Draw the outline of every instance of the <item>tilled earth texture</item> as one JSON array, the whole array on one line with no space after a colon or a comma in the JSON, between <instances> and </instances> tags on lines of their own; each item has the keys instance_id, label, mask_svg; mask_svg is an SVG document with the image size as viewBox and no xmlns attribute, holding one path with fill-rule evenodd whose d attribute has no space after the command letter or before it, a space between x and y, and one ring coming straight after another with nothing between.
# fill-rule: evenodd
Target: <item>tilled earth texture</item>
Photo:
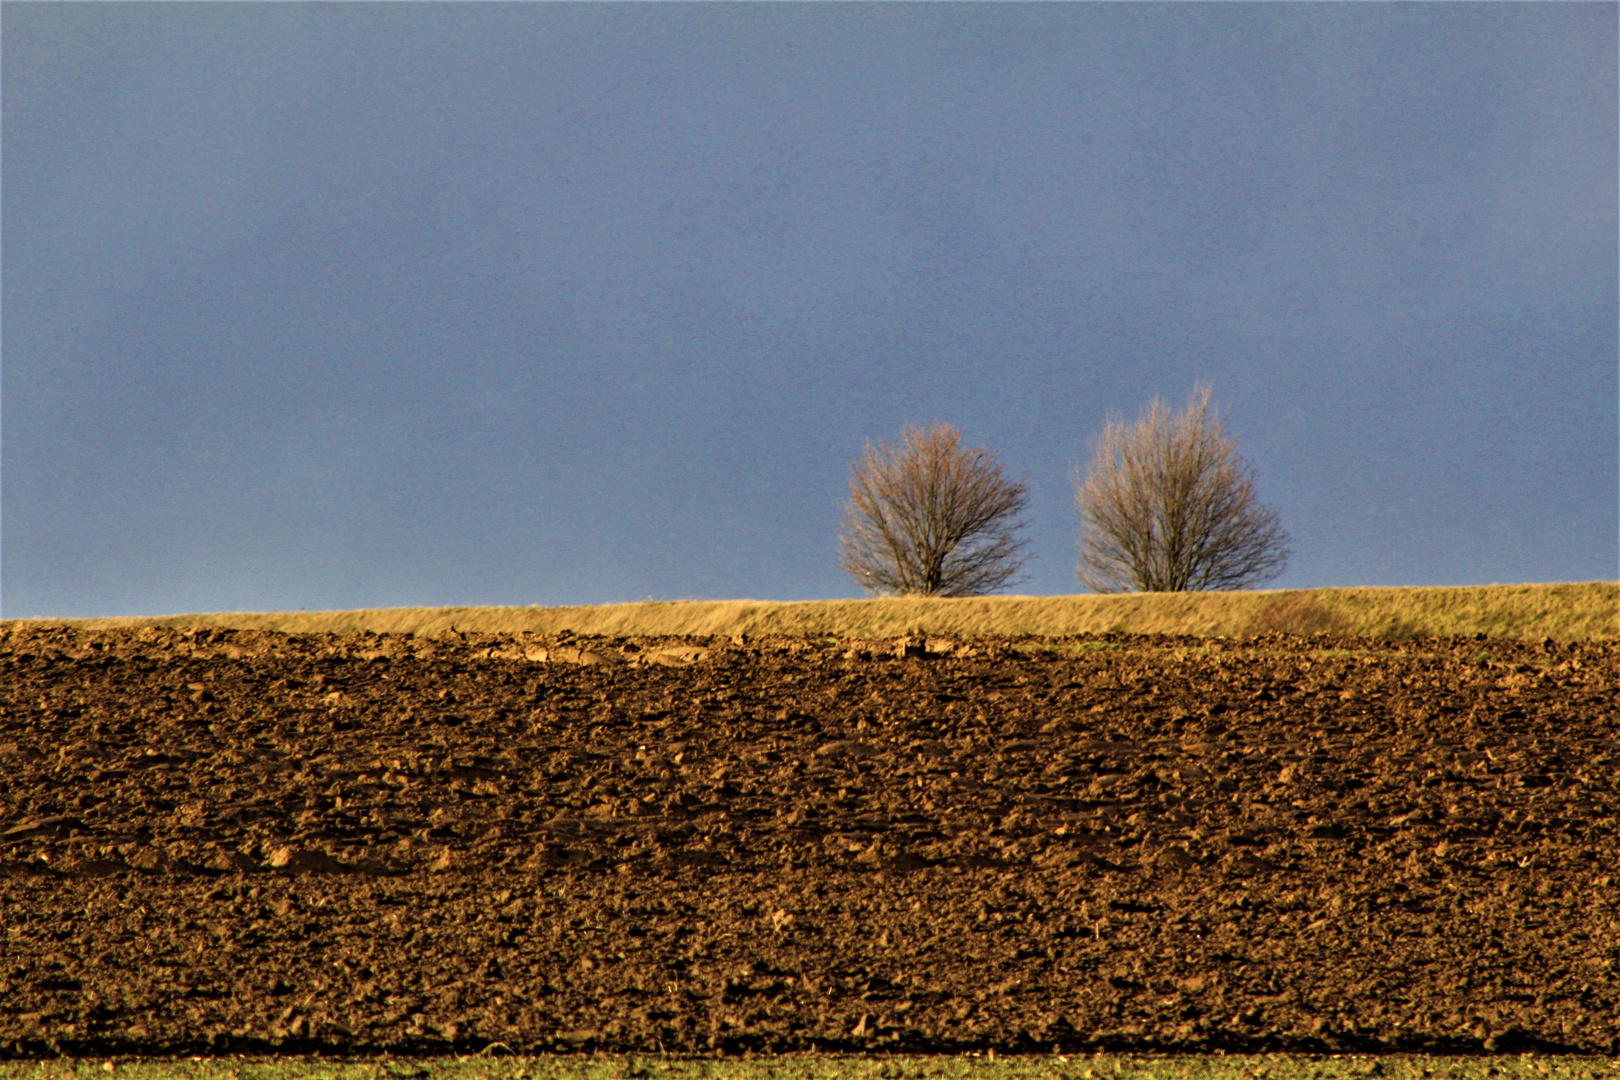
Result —
<instances>
[{"instance_id":1,"label":"tilled earth texture","mask_svg":"<svg viewBox=\"0 0 1620 1080\"><path fill-rule=\"evenodd\" d=\"M1483 640L1087 638L972 642L309 636L201 630L84 631L13 626L0 643L0 1055L622 1051L667 1053L1236 1051L1620 1053L1620 714L1615 643L1525 645Z\"/></svg>"}]
</instances>

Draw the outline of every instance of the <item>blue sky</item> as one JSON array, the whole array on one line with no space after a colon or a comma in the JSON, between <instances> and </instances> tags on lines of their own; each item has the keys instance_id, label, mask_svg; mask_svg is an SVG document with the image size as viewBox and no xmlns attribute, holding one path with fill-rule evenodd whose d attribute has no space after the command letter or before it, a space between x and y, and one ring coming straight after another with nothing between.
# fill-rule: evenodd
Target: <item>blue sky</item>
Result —
<instances>
[{"instance_id":1,"label":"blue sky","mask_svg":"<svg viewBox=\"0 0 1620 1080\"><path fill-rule=\"evenodd\" d=\"M835 565L839 503L864 439L894 440L905 423L954 422L1032 488L1028 594L1076 593L1071 472L1110 413L1133 415L1156 394L1178 405L1206 379L1295 549L1279 587L1615 579L1620 558L1620 431L1617 427L1616 4L106 4L8 3L3 22L3 351L0 355L0 612L9 617L444 604L560 604L691 597L817 598L860 595Z\"/></svg>"}]
</instances>

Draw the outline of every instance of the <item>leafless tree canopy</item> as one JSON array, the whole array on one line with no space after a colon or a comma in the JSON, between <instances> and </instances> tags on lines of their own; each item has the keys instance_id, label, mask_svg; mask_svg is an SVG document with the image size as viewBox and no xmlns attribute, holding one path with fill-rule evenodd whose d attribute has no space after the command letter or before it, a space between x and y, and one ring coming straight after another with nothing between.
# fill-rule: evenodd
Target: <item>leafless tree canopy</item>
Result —
<instances>
[{"instance_id":1,"label":"leafless tree canopy","mask_svg":"<svg viewBox=\"0 0 1620 1080\"><path fill-rule=\"evenodd\" d=\"M1287 534L1279 527L1275 510L1258 503L1252 470L1236 452L1236 439L1226 434L1222 419L1209 410L1210 386L1198 385L1185 411L1172 415L1159 398L1129 427L1118 416L1109 421L1099 439L1087 474L1074 477L1082 521L1078 575L1083 584L1098 592L1215 590L1240 588L1271 579L1282 571L1288 555Z\"/></svg>"},{"instance_id":2,"label":"leafless tree canopy","mask_svg":"<svg viewBox=\"0 0 1620 1080\"><path fill-rule=\"evenodd\" d=\"M961 596L985 594L1012 582L1027 559L1014 532L1024 524L1017 518L1029 501L1025 484L1005 479L993 453L985 448L963 448L957 428L937 423L926 429L907 427L898 446L867 444L863 456L851 466L850 498L844 505L840 566L864 588L875 594Z\"/></svg>"}]
</instances>

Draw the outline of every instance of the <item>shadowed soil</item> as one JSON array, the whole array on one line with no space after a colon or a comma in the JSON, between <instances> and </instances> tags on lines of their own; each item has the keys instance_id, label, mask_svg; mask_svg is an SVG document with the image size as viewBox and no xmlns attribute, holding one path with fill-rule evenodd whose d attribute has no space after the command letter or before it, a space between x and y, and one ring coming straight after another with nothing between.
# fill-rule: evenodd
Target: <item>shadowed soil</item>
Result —
<instances>
[{"instance_id":1,"label":"shadowed soil","mask_svg":"<svg viewBox=\"0 0 1620 1080\"><path fill-rule=\"evenodd\" d=\"M1620 1052L1620 666L1614 645L1266 636L1239 641L1133 637L925 643L299 635L211 630L92 631L19 627L0 642L0 1056L295 1051L437 1053L452 1049L675 1051L1300 1050Z\"/></svg>"}]
</instances>

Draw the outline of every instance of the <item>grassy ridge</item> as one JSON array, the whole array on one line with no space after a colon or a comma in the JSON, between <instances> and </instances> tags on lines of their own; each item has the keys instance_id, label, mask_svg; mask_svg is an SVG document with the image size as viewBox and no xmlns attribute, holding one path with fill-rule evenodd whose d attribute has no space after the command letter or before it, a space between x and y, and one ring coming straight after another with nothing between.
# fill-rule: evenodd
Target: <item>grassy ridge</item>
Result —
<instances>
[{"instance_id":1,"label":"grassy ridge","mask_svg":"<svg viewBox=\"0 0 1620 1080\"><path fill-rule=\"evenodd\" d=\"M630 636L759 634L795 636L828 635L850 638L892 637L915 631L963 637L986 635L1055 635L1120 632L1240 637L1270 631L1381 637L1485 635L1519 640L1620 638L1620 582L1443 587L1345 588L1279 591L1060 596L1056 597L902 598L787 602L739 600L650 602L580 607L460 607L380 609L326 612L232 613L74 620L27 620L31 623L68 622L88 629L154 625L346 633L365 631L433 635L448 629L500 633L572 631L576 633Z\"/></svg>"},{"instance_id":2,"label":"grassy ridge","mask_svg":"<svg viewBox=\"0 0 1620 1080\"><path fill-rule=\"evenodd\" d=\"M1620 1063L1600 1058L1495 1055L1461 1058L1350 1055L1317 1057L1276 1055L1134 1057L1129 1055L911 1058L761 1057L753 1060L600 1056L448 1058L422 1060L332 1061L293 1058L251 1059L231 1058L164 1061L119 1060L110 1071L103 1062L64 1060L0 1063L0 1080L84 1080L122 1076L134 1080L475 1080L1357 1080L1367 1077L1401 1080L1600 1080L1620 1075Z\"/></svg>"}]
</instances>

